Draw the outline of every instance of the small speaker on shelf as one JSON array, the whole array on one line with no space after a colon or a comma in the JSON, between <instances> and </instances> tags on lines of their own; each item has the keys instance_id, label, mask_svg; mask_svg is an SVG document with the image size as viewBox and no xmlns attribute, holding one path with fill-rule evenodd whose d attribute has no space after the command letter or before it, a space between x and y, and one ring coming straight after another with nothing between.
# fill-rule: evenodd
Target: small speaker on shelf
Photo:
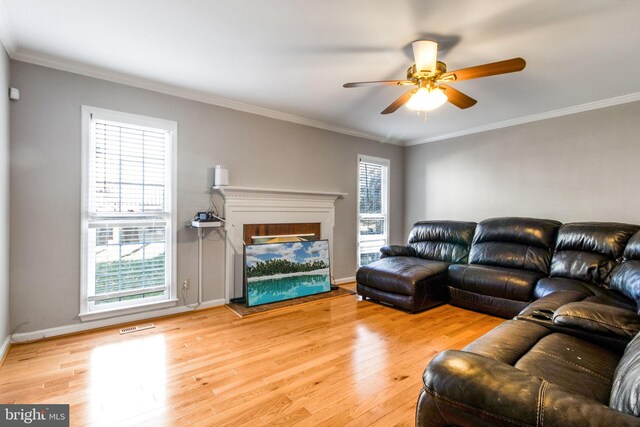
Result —
<instances>
[{"instance_id":1,"label":"small speaker on shelf","mask_svg":"<svg viewBox=\"0 0 640 427\"><path fill-rule=\"evenodd\" d=\"M214 171L214 186L224 186L229 184L229 176L228 169L223 165L216 165Z\"/></svg>"}]
</instances>

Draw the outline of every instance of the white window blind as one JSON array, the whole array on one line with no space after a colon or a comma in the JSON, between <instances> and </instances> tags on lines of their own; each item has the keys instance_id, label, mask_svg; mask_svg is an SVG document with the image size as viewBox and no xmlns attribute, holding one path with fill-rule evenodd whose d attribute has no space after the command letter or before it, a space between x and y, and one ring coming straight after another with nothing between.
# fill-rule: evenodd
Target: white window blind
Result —
<instances>
[{"instance_id":1,"label":"white window blind","mask_svg":"<svg viewBox=\"0 0 640 427\"><path fill-rule=\"evenodd\" d=\"M376 158L361 155L358 159L358 225L359 229L358 236L358 255L359 265L365 265L379 258L379 249L388 243L387 233L388 225L388 176L389 160Z\"/></svg>"},{"instance_id":2,"label":"white window blind","mask_svg":"<svg viewBox=\"0 0 640 427\"><path fill-rule=\"evenodd\" d=\"M100 110L87 113L89 140L86 145L85 168L85 217L83 223L83 260L84 270L82 312L100 311L167 300L172 297L173 271L173 154L175 126L155 127L165 122L133 115L129 121L126 114Z\"/></svg>"},{"instance_id":3,"label":"white window blind","mask_svg":"<svg viewBox=\"0 0 640 427\"><path fill-rule=\"evenodd\" d=\"M94 157L95 179L92 183L93 209L96 213L144 213L165 211L166 167L168 160L167 145L170 144L169 132L160 130L136 128L122 124L110 123L94 119L95 150Z\"/></svg>"}]
</instances>

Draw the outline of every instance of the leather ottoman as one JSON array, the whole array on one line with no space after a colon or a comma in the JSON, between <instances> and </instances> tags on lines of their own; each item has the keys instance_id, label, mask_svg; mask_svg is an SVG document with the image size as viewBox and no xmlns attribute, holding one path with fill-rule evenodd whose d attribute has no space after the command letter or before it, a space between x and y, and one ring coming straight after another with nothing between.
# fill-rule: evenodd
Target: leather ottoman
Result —
<instances>
[{"instance_id":1,"label":"leather ottoman","mask_svg":"<svg viewBox=\"0 0 640 427\"><path fill-rule=\"evenodd\" d=\"M390 258L383 258L360 268L356 277L358 294L377 302L384 302L411 312L417 312L447 302L448 297L446 283L448 263L423 259L414 257L392 257Z\"/></svg>"}]
</instances>

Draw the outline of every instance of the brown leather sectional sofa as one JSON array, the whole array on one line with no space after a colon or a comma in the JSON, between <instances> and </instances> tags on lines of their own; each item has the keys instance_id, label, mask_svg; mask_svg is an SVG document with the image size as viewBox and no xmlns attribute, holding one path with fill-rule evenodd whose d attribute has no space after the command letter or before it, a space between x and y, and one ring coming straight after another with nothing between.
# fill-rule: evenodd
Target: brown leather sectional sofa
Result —
<instances>
[{"instance_id":1,"label":"brown leather sectional sofa","mask_svg":"<svg viewBox=\"0 0 640 427\"><path fill-rule=\"evenodd\" d=\"M421 426L544 425L563 426L640 425L640 318L638 306L640 299L640 226L614 223L569 223L529 218L495 218L478 223L433 221L415 223L407 245L381 248L383 258L357 271L357 289L363 297L415 312L446 302L463 307L511 319L459 351L450 350L438 354L424 371L424 387L418 399L416 424Z\"/></svg>"}]
</instances>

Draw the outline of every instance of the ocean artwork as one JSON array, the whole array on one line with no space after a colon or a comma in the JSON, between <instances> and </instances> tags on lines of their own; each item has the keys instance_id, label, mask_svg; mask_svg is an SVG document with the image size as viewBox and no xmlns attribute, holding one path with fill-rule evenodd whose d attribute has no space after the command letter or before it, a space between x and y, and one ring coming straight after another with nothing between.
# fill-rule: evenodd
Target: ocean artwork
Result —
<instances>
[{"instance_id":1,"label":"ocean artwork","mask_svg":"<svg viewBox=\"0 0 640 427\"><path fill-rule=\"evenodd\" d=\"M330 280L329 249L327 240L278 243L246 245L244 260L247 306L255 306L330 291Z\"/></svg>"}]
</instances>

